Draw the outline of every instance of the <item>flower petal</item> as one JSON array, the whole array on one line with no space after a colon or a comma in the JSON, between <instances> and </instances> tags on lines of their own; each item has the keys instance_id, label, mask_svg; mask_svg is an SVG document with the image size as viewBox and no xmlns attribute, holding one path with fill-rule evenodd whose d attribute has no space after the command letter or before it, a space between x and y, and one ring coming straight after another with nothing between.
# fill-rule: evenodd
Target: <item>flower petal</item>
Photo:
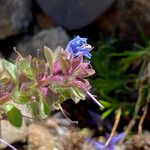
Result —
<instances>
[{"instance_id":1,"label":"flower petal","mask_svg":"<svg viewBox=\"0 0 150 150\"><path fill-rule=\"evenodd\" d=\"M111 142L110 143L110 144L114 144L118 142L124 137L125 133L124 132L119 134L118 134L112 138Z\"/></svg>"},{"instance_id":2,"label":"flower petal","mask_svg":"<svg viewBox=\"0 0 150 150\"><path fill-rule=\"evenodd\" d=\"M67 50L73 55L76 56L82 55L90 59L92 55L88 52L92 49L91 45L87 44L87 38L82 38L79 36L77 36L77 37L70 41L67 46L66 49Z\"/></svg>"}]
</instances>

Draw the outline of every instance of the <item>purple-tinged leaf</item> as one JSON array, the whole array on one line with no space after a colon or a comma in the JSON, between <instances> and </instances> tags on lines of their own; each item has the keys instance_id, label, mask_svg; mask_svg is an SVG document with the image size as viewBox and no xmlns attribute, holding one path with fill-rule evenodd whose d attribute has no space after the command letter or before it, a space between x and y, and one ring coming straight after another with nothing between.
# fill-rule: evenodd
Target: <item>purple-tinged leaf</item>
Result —
<instances>
[{"instance_id":1,"label":"purple-tinged leaf","mask_svg":"<svg viewBox=\"0 0 150 150\"><path fill-rule=\"evenodd\" d=\"M52 70L53 57L53 53L51 49L45 46L44 49L44 54L46 59L48 63L50 68L50 73Z\"/></svg>"},{"instance_id":2,"label":"purple-tinged leaf","mask_svg":"<svg viewBox=\"0 0 150 150\"><path fill-rule=\"evenodd\" d=\"M10 93L5 94L7 93L5 93L1 98L0 96L0 105L4 104L9 101L11 96Z\"/></svg>"}]
</instances>

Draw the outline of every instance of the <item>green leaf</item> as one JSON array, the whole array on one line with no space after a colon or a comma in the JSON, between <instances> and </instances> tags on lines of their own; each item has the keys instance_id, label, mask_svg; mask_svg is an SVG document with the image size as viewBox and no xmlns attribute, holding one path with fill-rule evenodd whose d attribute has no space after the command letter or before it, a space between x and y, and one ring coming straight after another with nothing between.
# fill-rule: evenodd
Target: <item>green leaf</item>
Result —
<instances>
[{"instance_id":1,"label":"green leaf","mask_svg":"<svg viewBox=\"0 0 150 150\"><path fill-rule=\"evenodd\" d=\"M5 70L10 74L14 81L16 81L17 77L16 76L16 66L13 64L4 59L2 59L2 64Z\"/></svg>"},{"instance_id":2,"label":"green leaf","mask_svg":"<svg viewBox=\"0 0 150 150\"><path fill-rule=\"evenodd\" d=\"M3 107L6 112L6 113L8 120L13 126L18 127L20 128L22 125L22 120L23 122L21 111L13 105L11 104L5 104Z\"/></svg>"},{"instance_id":3,"label":"green leaf","mask_svg":"<svg viewBox=\"0 0 150 150\"><path fill-rule=\"evenodd\" d=\"M108 93L118 87L116 86L118 85L114 85L116 84L115 79L114 81L109 79L104 79L98 78L94 80L92 81L94 82L92 82L94 86L95 87L99 90L101 91L102 90L106 92L104 93ZM101 84L98 84L99 83Z\"/></svg>"},{"instance_id":4,"label":"green leaf","mask_svg":"<svg viewBox=\"0 0 150 150\"><path fill-rule=\"evenodd\" d=\"M61 96L64 101L65 100L70 98L70 93L68 89L69 88L62 88L59 90L57 91L61 93Z\"/></svg>"},{"instance_id":5,"label":"green leaf","mask_svg":"<svg viewBox=\"0 0 150 150\"><path fill-rule=\"evenodd\" d=\"M111 107L112 106L111 103L101 100L98 101L103 105L103 106L107 108L107 107Z\"/></svg>"},{"instance_id":6,"label":"green leaf","mask_svg":"<svg viewBox=\"0 0 150 150\"><path fill-rule=\"evenodd\" d=\"M108 95L105 94L103 90L101 90L101 96L105 99L110 102L116 102L117 100L113 98L108 96ZM112 104L111 103L111 105L112 105Z\"/></svg>"},{"instance_id":7,"label":"green leaf","mask_svg":"<svg viewBox=\"0 0 150 150\"><path fill-rule=\"evenodd\" d=\"M44 49L44 54L47 62L48 62L50 68L50 72L52 69L53 57L53 53L51 49L45 46Z\"/></svg>"},{"instance_id":8,"label":"green leaf","mask_svg":"<svg viewBox=\"0 0 150 150\"><path fill-rule=\"evenodd\" d=\"M111 108L107 110L102 114L102 119L104 119L110 115L114 110L115 109Z\"/></svg>"},{"instance_id":9,"label":"green leaf","mask_svg":"<svg viewBox=\"0 0 150 150\"><path fill-rule=\"evenodd\" d=\"M31 78L33 73L32 73L30 61L25 59L21 60L17 63L18 68L28 77Z\"/></svg>"},{"instance_id":10,"label":"green leaf","mask_svg":"<svg viewBox=\"0 0 150 150\"><path fill-rule=\"evenodd\" d=\"M41 118L45 119L46 118L49 116L50 112L50 108L48 104L44 101L43 101L41 102L40 103L40 114Z\"/></svg>"},{"instance_id":11,"label":"green leaf","mask_svg":"<svg viewBox=\"0 0 150 150\"><path fill-rule=\"evenodd\" d=\"M27 102L27 106L32 114L33 117L39 117L39 102L29 102L28 104Z\"/></svg>"},{"instance_id":12,"label":"green leaf","mask_svg":"<svg viewBox=\"0 0 150 150\"><path fill-rule=\"evenodd\" d=\"M12 93L12 98L16 103L21 104L25 104L30 101L29 100L29 99L26 92L22 91L18 91L16 88Z\"/></svg>"},{"instance_id":13,"label":"green leaf","mask_svg":"<svg viewBox=\"0 0 150 150\"><path fill-rule=\"evenodd\" d=\"M123 112L124 114L122 115L127 116L130 114L130 113L131 112L127 110Z\"/></svg>"},{"instance_id":14,"label":"green leaf","mask_svg":"<svg viewBox=\"0 0 150 150\"><path fill-rule=\"evenodd\" d=\"M62 70L64 74L66 73L69 66L69 63L68 65L67 60L62 59L64 58L59 58L60 60Z\"/></svg>"},{"instance_id":15,"label":"green leaf","mask_svg":"<svg viewBox=\"0 0 150 150\"><path fill-rule=\"evenodd\" d=\"M85 100L85 94L83 94L83 91L82 93L80 89L71 87L69 90L70 91L70 95L72 99L75 103L77 103L81 100Z\"/></svg>"},{"instance_id":16,"label":"green leaf","mask_svg":"<svg viewBox=\"0 0 150 150\"><path fill-rule=\"evenodd\" d=\"M50 112L51 111L49 106L47 102L43 101L40 101L36 102L31 102L27 104L27 106L31 112L34 117L40 117L44 119L49 116Z\"/></svg>"}]
</instances>

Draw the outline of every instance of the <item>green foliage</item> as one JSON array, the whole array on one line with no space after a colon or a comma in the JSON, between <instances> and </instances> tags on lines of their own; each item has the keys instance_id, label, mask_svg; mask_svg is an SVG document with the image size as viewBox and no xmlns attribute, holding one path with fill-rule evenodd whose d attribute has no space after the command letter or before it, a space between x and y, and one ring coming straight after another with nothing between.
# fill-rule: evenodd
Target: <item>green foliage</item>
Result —
<instances>
[{"instance_id":1,"label":"green foliage","mask_svg":"<svg viewBox=\"0 0 150 150\"><path fill-rule=\"evenodd\" d=\"M16 66L13 64L4 59L2 59L2 65L3 67L6 71L7 72L11 75L12 78L15 82L17 80L16 73Z\"/></svg>"},{"instance_id":2,"label":"green foliage","mask_svg":"<svg viewBox=\"0 0 150 150\"><path fill-rule=\"evenodd\" d=\"M50 113L50 111L51 111L49 106L47 102L43 101L41 101L40 107L39 111L40 109L40 115L42 119L43 117L43 119L48 117Z\"/></svg>"},{"instance_id":3,"label":"green foliage","mask_svg":"<svg viewBox=\"0 0 150 150\"><path fill-rule=\"evenodd\" d=\"M71 98L73 99L75 103L78 103L81 99L84 100L85 100L85 95L82 93L81 93L79 89L75 88L71 88L69 89Z\"/></svg>"},{"instance_id":4,"label":"green foliage","mask_svg":"<svg viewBox=\"0 0 150 150\"><path fill-rule=\"evenodd\" d=\"M149 43L144 47L135 44L136 50L118 50L116 46L121 41L113 40L111 42L107 43L102 39L98 44L98 46L97 51L93 52L93 57L92 61L91 61L96 71L96 74L91 80L93 87L95 87L98 95L101 97L100 103L105 107L105 110L102 115L104 119L105 118L117 109L121 107L123 115L126 115L133 114L134 107L138 98L142 96L144 102L145 98L148 97L143 95L143 91L142 93L138 92L146 83L146 86L150 84L146 81L140 85L139 84L140 81L143 76L145 76L145 72L150 58L150 45ZM148 95L149 95L149 90L148 92L147 96ZM140 104L141 108L142 104Z\"/></svg>"},{"instance_id":5,"label":"green foliage","mask_svg":"<svg viewBox=\"0 0 150 150\"><path fill-rule=\"evenodd\" d=\"M30 101L29 100L29 99L26 92L24 91L18 91L18 89L14 89L12 92L12 97L11 95L12 101L13 99L16 103L21 104L25 104Z\"/></svg>"},{"instance_id":6,"label":"green foliage","mask_svg":"<svg viewBox=\"0 0 150 150\"><path fill-rule=\"evenodd\" d=\"M81 100L85 100L86 94L91 87L86 77L93 75L96 72L91 68L90 63L83 59L83 55L77 56L73 55L69 52L60 47L59 47L54 51L50 50L48 47L44 47L44 52L46 60L38 58L33 58L30 56L24 58L20 54L14 64L4 59L0 59L0 105L6 113L9 121L13 126L17 127L21 127L22 121L22 116L21 111L16 106L21 105L27 106L31 112L34 117L43 119L49 116L50 112L54 109L59 109L64 101L68 99L72 99L76 104Z\"/></svg>"},{"instance_id":7,"label":"green foliage","mask_svg":"<svg viewBox=\"0 0 150 150\"><path fill-rule=\"evenodd\" d=\"M17 127L21 127L22 123L22 115L19 109L14 106L14 105L8 103L3 106L3 107L6 112L7 117L9 121L13 126Z\"/></svg>"}]
</instances>

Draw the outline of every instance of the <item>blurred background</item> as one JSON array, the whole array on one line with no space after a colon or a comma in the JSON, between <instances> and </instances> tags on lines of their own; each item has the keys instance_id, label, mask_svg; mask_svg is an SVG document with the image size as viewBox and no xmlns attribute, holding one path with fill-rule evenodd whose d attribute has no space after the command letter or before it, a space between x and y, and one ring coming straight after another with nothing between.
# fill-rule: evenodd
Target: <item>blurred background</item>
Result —
<instances>
[{"instance_id":1,"label":"blurred background","mask_svg":"<svg viewBox=\"0 0 150 150\"><path fill-rule=\"evenodd\" d=\"M37 49L41 49L44 45L50 46L53 50L56 46L61 45L65 47L66 43L73 37L78 35L86 37L90 40L95 44L99 40L101 35L109 40L109 38L112 34L120 39L128 41L141 41L140 32L142 31L147 35L149 35L149 28L150 18L149 14L150 10L149 1L145 0L104 0L92 0L94 1L86 0L73 0L69 1L65 0L60 1L58 0L16 0L8 1L10 0L0 0L0 49L1 55L8 58L13 59L13 46L17 47L17 50L25 54L35 54Z\"/></svg>"},{"instance_id":2,"label":"blurred background","mask_svg":"<svg viewBox=\"0 0 150 150\"><path fill-rule=\"evenodd\" d=\"M105 141L105 134L111 132L118 109L122 110L120 122L117 128L117 134L123 131L127 128L130 121L135 121L135 126L131 133L132 135L140 132L138 123L136 121L140 121L140 117L143 116L143 112L146 113L142 127L147 134L142 134L139 138L135 137L131 140L128 149L144 149L145 144L150 150L150 145L146 143L150 142L149 130L150 118L149 114L150 110L148 109L149 103L150 89L149 91L150 84L148 80L150 77L148 73L150 50L149 38L150 34L150 0L67 0L0 0L0 57L5 58L13 63L17 55L13 49L14 47L24 56L31 55L36 56L38 49L40 57L43 57L43 48L45 45L49 47L53 50L58 46L65 48L68 42L77 35L88 38L88 43L94 47L91 62L96 73L90 80L93 87L91 91L93 94L97 95L97 99L105 106L105 110L100 110L98 106L94 104L87 98L87 101L82 101L77 104L75 104L68 100L62 106L70 115L70 119L79 121L78 127L82 130L86 128L90 129L89 137L93 137L99 141ZM77 150L82 148L72 140L71 136L78 140L78 142L83 144L83 137L80 137L80 133L74 134L74 128L63 142L64 150ZM32 146L29 146L28 150L35 150L35 145L32 131L29 135L33 141L26 141L21 140L22 146L20 146L20 143L15 145L20 149L26 149L27 142L30 142ZM36 130L39 134L47 132L47 128L46 130L38 126L31 126L30 131ZM7 139L12 143L20 141L17 136L13 139ZM70 148L67 149L67 144L65 140L70 140ZM25 130L21 133L25 139L26 137ZM60 116L55 115L59 118L54 120L59 122ZM49 126L53 129L53 124ZM139 141L143 141L142 142L140 146ZM67 131L63 128L63 132Z\"/></svg>"}]
</instances>

